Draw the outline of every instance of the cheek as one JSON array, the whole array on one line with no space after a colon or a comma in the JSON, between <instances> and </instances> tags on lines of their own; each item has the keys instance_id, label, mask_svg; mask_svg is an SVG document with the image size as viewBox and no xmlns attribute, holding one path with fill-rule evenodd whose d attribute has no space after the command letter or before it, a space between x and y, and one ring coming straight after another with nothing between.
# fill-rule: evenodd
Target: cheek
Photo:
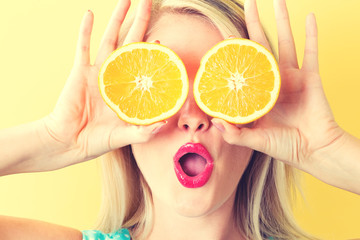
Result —
<instances>
[{"instance_id":1,"label":"cheek","mask_svg":"<svg viewBox=\"0 0 360 240\"><path fill-rule=\"evenodd\" d=\"M253 152L253 150L248 148L235 146L230 146L227 148L225 148L226 153L223 157L219 163L218 169L219 173L219 183L223 186L225 191L232 191L236 187L242 176L249 162Z\"/></svg>"},{"instance_id":2,"label":"cheek","mask_svg":"<svg viewBox=\"0 0 360 240\"><path fill-rule=\"evenodd\" d=\"M238 149L234 152L236 153L229 157L231 164L228 165L234 165L233 169L235 170L236 168L237 173L240 173L241 177L249 162L253 152L253 150L245 147L238 147Z\"/></svg>"},{"instance_id":3,"label":"cheek","mask_svg":"<svg viewBox=\"0 0 360 240\"><path fill-rule=\"evenodd\" d=\"M167 149L157 146L159 144L154 144L151 142L147 142L149 143L137 144L132 145L132 151L135 158L137 164L142 174L147 182L151 188L154 186L162 186L161 181L162 177L160 176L166 177L170 174L173 167L172 165L171 156L167 153ZM164 147L164 144L160 145Z\"/></svg>"},{"instance_id":4,"label":"cheek","mask_svg":"<svg viewBox=\"0 0 360 240\"><path fill-rule=\"evenodd\" d=\"M153 165L156 165L156 163L154 163L153 159L151 159L152 154L151 152L151 148L149 147L145 144L136 144L132 145L132 151L137 164L144 177L147 178L147 172L151 173L150 172L153 170L151 169Z\"/></svg>"}]
</instances>

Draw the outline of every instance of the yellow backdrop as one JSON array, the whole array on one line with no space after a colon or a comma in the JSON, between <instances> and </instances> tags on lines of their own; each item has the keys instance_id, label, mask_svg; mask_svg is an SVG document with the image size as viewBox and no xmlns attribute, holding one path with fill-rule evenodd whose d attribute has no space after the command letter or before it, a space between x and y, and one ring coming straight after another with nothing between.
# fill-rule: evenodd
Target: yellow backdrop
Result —
<instances>
[{"instance_id":1,"label":"yellow backdrop","mask_svg":"<svg viewBox=\"0 0 360 240\"><path fill-rule=\"evenodd\" d=\"M73 61L80 22L84 13L89 9L93 10L95 17L91 54L94 60L104 30L117 0L20 0L2 2L0 10L0 65L1 71L0 104L1 108L0 129L39 119L49 113L54 106L70 71ZM359 32L360 18L360 0L287 0L298 51L298 56L301 63L305 37L305 17L310 11L317 15L319 30L320 67L325 91L337 121L342 127L356 136L360 138L360 93L360 59ZM0 214L37 219L81 229L91 229L99 209L100 199L100 187L97 161L91 161L86 163L51 172L13 175L0 178ZM295 208L297 219L306 230L325 239L341 239L360 238L360 197L354 194L327 185L304 173L304 191L307 198L306 204L300 201ZM277 40L272 0L258 0L262 20L272 41Z\"/></svg>"}]
</instances>

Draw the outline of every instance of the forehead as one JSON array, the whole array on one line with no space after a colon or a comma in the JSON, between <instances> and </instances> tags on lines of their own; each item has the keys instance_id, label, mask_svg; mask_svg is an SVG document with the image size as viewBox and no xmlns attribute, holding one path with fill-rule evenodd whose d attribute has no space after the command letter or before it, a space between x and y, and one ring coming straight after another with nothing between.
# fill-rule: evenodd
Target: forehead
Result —
<instances>
[{"instance_id":1,"label":"forehead","mask_svg":"<svg viewBox=\"0 0 360 240\"><path fill-rule=\"evenodd\" d=\"M203 55L213 46L224 39L218 29L208 20L200 16L191 14L169 13L163 13L152 27L151 25L151 30L146 40L147 41L159 40L161 44L166 46L176 52L186 65L193 63L199 63Z\"/></svg>"}]
</instances>

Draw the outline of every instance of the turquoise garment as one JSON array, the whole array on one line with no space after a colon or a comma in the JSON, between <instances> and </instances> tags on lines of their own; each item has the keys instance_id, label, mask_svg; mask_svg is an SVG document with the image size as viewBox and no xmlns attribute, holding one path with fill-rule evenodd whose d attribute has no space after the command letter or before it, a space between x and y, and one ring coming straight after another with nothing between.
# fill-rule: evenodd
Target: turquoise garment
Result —
<instances>
[{"instance_id":1,"label":"turquoise garment","mask_svg":"<svg viewBox=\"0 0 360 240\"><path fill-rule=\"evenodd\" d=\"M123 228L125 229L121 229L113 233L106 234L101 232L102 231L94 230L86 230L82 231L83 236L83 240L130 240L131 238L128 229ZM269 240L274 240L274 238L270 237Z\"/></svg>"},{"instance_id":2,"label":"turquoise garment","mask_svg":"<svg viewBox=\"0 0 360 240\"><path fill-rule=\"evenodd\" d=\"M124 228L112 233L107 234L100 232L102 231L94 230L86 230L82 231L83 236L83 240L129 240L131 239L130 234L128 230Z\"/></svg>"}]
</instances>

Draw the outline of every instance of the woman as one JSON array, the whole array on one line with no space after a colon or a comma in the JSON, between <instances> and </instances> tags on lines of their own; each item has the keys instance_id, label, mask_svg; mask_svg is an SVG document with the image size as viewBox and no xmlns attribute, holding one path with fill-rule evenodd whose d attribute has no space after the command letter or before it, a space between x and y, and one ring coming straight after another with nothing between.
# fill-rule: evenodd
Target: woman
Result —
<instances>
[{"instance_id":1,"label":"woman","mask_svg":"<svg viewBox=\"0 0 360 240\"><path fill-rule=\"evenodd\" d=\"M317 33L314 15L308 15L306 51L302 68L298 68L295 49L284 0L275 0L275 6L279 36L280 65L283 87L278 103L270 113L252 125L234 126L218 119L211 119L196 106L190 89L188 99L178 114L163 122L144 127L132 126L121 122L103 102L97 89L97 74L102 63L110 53L120 45L140 41L159 42L177 52L185 64L191 85L201 58L208 49L218 42L232 35L249 38L271 49L260 25L255 2L251 0L246 2L244 16L240 4L234 1L155 1L143 0L129 30L124 25L118 34L129 6L129 1L120 1L104 36L95 64L90 66L89 49L93 17L91 11L86 14L82 24L74 68L54 110L50 115L39 121L1 132L2 155L10 156L1 165L1 175L23 172L52 170L94 158L110 151L104 162L105 183L102 216L99 222L99 230L105 233L86 231L82 233L75 230L46 225L40 234L34 231L42 225L36 222L27 222L26 226L33 226L27 231L17 231L8 217L2 226L7 227L8 239L18 234L16 239L44 238L50 234L71 239L102 237L126 239L130 235L135 239L185 239L189 238L208 239L287 239L310 238L295 225L289 206L289 193L295 179L291 165L307 172L332 185L355 192L360 193L357 175L360 171L358 164L353 159L360 155L360 145L358 140L345 133L335 122L323 92L318 72L317 53ZM187 148L187 142L194 149L198 148L207 149L216 164L210 179L204 186L194 189L185 188L177 181L172 164L173 155ZM19 138L34 139L20 153L13 150Z\"/></svg>"}]
</instances>

